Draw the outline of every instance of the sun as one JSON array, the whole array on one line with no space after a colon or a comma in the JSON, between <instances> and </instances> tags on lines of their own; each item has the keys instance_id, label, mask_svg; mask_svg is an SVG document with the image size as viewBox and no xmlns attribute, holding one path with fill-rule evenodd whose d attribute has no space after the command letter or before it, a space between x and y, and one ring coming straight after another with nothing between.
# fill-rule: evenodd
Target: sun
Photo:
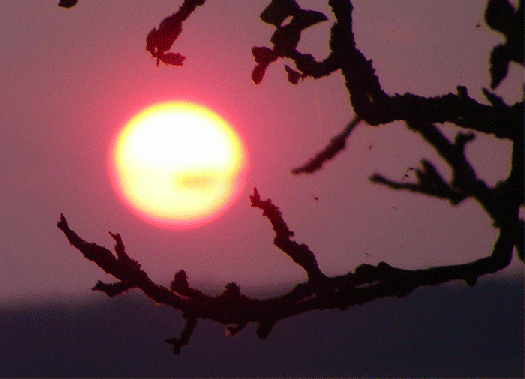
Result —
<instances>
[{"instance_id":1,"label":"sun","mask_svg":"<svg viewBox=\"0 0 525 379\"><path fill-rule=\"evenodd\" d=\"M144 220L161 227L185 229L201 226L217 218L231 205L243 189L245 172L247 167L247 156L241 140L230 125L220 116L203 106L186 102L164 102L149 107L132 118L118 134L112 144L109 155L109 162L111 181L119 196L132 212Z\"/></svg>"}]
</instances>

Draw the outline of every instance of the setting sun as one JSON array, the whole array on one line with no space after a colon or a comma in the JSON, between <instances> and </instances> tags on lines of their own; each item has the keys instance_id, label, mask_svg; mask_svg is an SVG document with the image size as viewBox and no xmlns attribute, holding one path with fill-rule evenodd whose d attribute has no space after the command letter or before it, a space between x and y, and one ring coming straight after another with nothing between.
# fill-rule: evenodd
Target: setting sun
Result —
<instances>
[{"instance_id":1,"label":"setting sun","mask_svg":"<svg viewBox=\"0 0 525 379\"><path fill-rule=\"evenodd\" d=\"M110 167L112 182L120 197L135 214L149 222L159 226L181 229L197 227L207 223L218 217L236 199L244 184L244 172L246 168L246 154L240 139L228 123L210 110L195 104L184 102L166 102L149 107L132 118L116 137L110 150Z\"/></svg>"}]
</instances>

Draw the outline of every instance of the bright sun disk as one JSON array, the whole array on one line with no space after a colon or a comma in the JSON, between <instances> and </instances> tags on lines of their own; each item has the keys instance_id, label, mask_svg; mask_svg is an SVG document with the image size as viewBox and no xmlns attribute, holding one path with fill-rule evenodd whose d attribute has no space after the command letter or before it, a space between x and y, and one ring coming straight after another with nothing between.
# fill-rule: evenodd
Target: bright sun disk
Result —
<instances>
[{"instance_id":1,"label":"bright sun disk","mask_svg":"<svg viewBox=\"0 0 525 379\"><path fill-rule=\"evenodd\" d=\"M115 140L110 153L110 171L113 185L126 205L138 216L155 225L182 229L196 227L212 221L225 211L243 189L246 166L246 154L240 139L228 123L216 114L202 106L185 102L166 102L149 107L131 119Z\"/></svg>"}]
</instances>

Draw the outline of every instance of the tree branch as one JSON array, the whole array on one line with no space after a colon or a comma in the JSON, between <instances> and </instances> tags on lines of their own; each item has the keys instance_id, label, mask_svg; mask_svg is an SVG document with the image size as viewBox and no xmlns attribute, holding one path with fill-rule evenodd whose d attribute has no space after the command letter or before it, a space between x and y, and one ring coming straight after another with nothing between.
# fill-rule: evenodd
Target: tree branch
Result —
<instances>
[{"instance_id":1,"label":"tree branch","mask_svg":"<svg viewBox=\"0 0 525 379\"><path fill-rule=\"evenodd\" d=\"M290 239L295 234L289 230L287 225L283 219L279 208L273 204L270 199L262 201L256 188L254 188L254 194L250 196L251 206L256 207L264 211L263 214L271 223L276 234L274 240L274 244L289 256L292 260L303 268L307 272L309 279L317 281L326 277L321 273L314 255L310 250L307 245L302 244L300 245Z\"/></svg>"},{"instance_id":2,"label":"tree branch","mask_svg":"<svg viewBox=\"0 0 525 379\"><path fill-rule=\"evenodd\" d=\"M171 47L182 31L182 24L193 12L197 6L202 6L205 2L205 0L185 0L177 12L163 20L160 24L158 29L154 27L148 34L146 42L146 49L153 57L157 59L157 66L159 65L159 61L161 61L167 65L182 66L185 57L178 53L166 53Z\"/></svg>"},{"instance_id":3,"label":"tree branch","mask_svg":"<svg viewBox=\"0 0 525 379\"><path fill-rule=\"evenodd\" d=\"M152 282L137 262L129 258L119 235L110 234L116 241L117 258L106 248L82 240L70 227L62 214L57 225L73 246L87 258L93 261L106 272L120 280L114 284L105 284L99 281L94 289L104 292L111 297L122 293L131 288L138 288L158 304L164 304L182 312L186 322L179 338L166 339L176 353L187 344L199 318L212 320L224 324L229 334L234 335L251 322L258 322L256 333L260 338L265 338L279 320L313 310L338 308L344 310L353 305L367 303L382 297L404 297L421 286L436 285L457 279L465 280L471 286L475 284L477 277L500 270L510 263L512 255L512 247L515 242L515 230L511 227L502 229L491 256L467 264L439 267L422 270L403 270L381 262L376 266L365 264L359 266L353 271L341 276L327 277L319 270L314 254L307 247L290 240L293 234L288 228L278 208L268 200L262 200L255 188L251 196L252 206L262 209L276 232L274 243L308 272L309 281L295 286L289 293L266 300L252 299L242 294L237 284L229 283L222 294L212 297L189 287L187 277L183 269L176 274L171 284L171 290Z\"/></svg>"},{"instance_id":4,"label":"tree branch","mask_svg":"<svg viewBox=\"0 0 525 379\"><path fill-rule=\"evenodd\" d=\"M516 247L519 257L523 259L524 222L518 218L519 208L524 202L524 115L524 101L510 106L492 92L483 90L490 105L481 104L469 97L465 87L458 86L456 94L451 93L438 97L426 98L410 94L389 96L383 91L372 64L356 47L352 27L352 3L348 0L329 0L336 21L332 26L329 41L331 52L323 61L317 62L311 55L298 52L297 47L303 30L327 19L321 12L301 9L294 0L273 0L261 15L261 20L277 28L271 38L272 47L253 47L252 52L257 64L251 75L255 84L261 81L268 65L280 58L292 59L297 69L285 66L289 81L294 84L306 77L320 78L341 69L356 116L339 135L335 136L325 148L304 165L293 170L294 174L314 172L343 149L350 133L361 120L375 126L401 119L432 146L452 169L452 183L447 183L429 161L421 160L422 169L415 169L418 183L396 183L377 174L370 179L396 189L404 189L446 199L455 205L470 195L480 203L499 229L499 235L491 255L470 263L416 270L404 270L381 262L375 266L363 264L344 275L328 277L321 272L314 254L307 245L295 242L279 208L268 199L262 200L257 190L250 196L251 206L261 209L275 231L274 244L306 271L309 280L296 286L287 293L270 299L260 300L247 297L236 283L228 283L220 296L210 296L190 286L186 272L180 269L174 276L169 289L154 283L142 269L140 264L128 256L120 234L109 233L115 242L115 255L104 247L85 241L71 229L62 213L57 226L73 246L107 273L116 278L117 282L109 284L98 281L93 289L113 297L134 288L140 289L156 303L167 305L182 313L186 321L179 338L166 338L176 354L188 343L199 319L208 319L224 324L229 334L235 335L252 322L258 323L256 334L264 339L279 320L316 309L346 309L352 305L368 303L378 298L391 296L402 297L423 286L439 284L460 279L473 286L479 276L503 269L512 260L512 248ZM432 123L451 122L465 129L492 134L498 138L509 138L513 145L512 165L510 176L492 189L478 178L465 156L464 148L475 136L460 133L452 144ZM516 32L516 28L523 24L523 0L516 11L507 7L503 18L498 18L493 6L498 2L510 5L507 0L490 0L485 17L489 26L505 35L506 43L493 52L491 60L492 88L496 87L506 74L506 66L511 59L523 64L523 53L516 55L506 49L523 49L523 27ZM185 0L177 13L166 18L148 34L146 48L154 58L166 64L180 66L185 58L179 53L167 53L182 30L182 24L204 0ZM61 1L60 7L72 6L76 1ZM282 25L290 17L290 23Z\"/></svg>"},{"instance_id":5,"label":"tree branch","mask_svg":"<svg viewBox=\"0 0 525 379\"><path fill-rule=\"evenodd\" d=\"M320 169L325 162L332 159L341 151L345 149L346 145L346 140L357 125L362 120L356 115L347 125L344 130L330 140L330 143L321 151L315 155L315 156L302 166L292 169L292 174L298 174L302 173L309 174L313 173Z\"/></svg>"},{"instance_id":6,"label":"tree branch","mask_svg":"<svg viewBox=\"0 0 525 379\"><path fill-rule=\"evenodd\" d=\"M410 120L416 118L419 122L432 123L438 123L451 122L459 126L476 131L493 134L497 137L514 139L523 135L523 101L511 107L495 107L481 104L469 97L465 87L457 86L458 94L448 94L440 97L426 98L409 93L401 95L388 96L382 89L372 64L356 47L352 29L352 20L351 15L353 8L350 0L330 0L329 3L336 18L336 22L332 28L330 46L340 65L350 97L351 103L355 112L370 125L377 125L389 123L398 120Z\"/></svg>"}]
</instances>

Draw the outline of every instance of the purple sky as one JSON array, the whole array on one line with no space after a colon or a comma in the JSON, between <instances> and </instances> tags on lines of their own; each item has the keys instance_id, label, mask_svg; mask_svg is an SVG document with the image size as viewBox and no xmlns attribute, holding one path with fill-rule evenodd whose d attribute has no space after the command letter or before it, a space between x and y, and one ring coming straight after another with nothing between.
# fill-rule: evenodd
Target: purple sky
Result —
<instances>
[{"instance_id":1,"label":"purple sky","mask_svg":"<svg viewBox=\"0 0 525 379\"><path fill-rule=\"evenodd\" d=\"M409 167L417 167L421 158L431 159L446 177L450 173L431 149L400 123L374 128L360 124L352 135L345 151L316 175L294 177L289 170L307 161L354 117L340 72L318 81L308 79L294 86L287 82L283 62L272 63L261 85L253 85L250 74L255 64L250 50L254 46L268 46L273 29L257 18L267 2L211 1L191 15L174 49L187 57L183 68L157 66L145 50L145 38L149 30L179 7L171 1L82 1L70 10L58 9L56 2L0 1L0 152L2 184L0 234L0 300L87 294L98 279L110 281L101 270L75 250L56 227L61 211L83 239L109 247L114 244L107 232L121 233L129 255L138 260L154 281L167 286L177 270L186 269L191 284L217 293L228 281L235 281L248 293L256 287L305 281L305 273L272 244L273 230L260 211L249 207L248 197L255 185L263 198L270 197L280 208L297 241L309 245L326 275L344 274L362 263L384 262L406 269L465 262L490 254L497 232L486 215L473 200L454 208L444 201L391 190L367 181L376 172L400 181ZM107 172L107 154L112 138L133 114L161 100L190 100L212 109L230 122L245 142L250 158L247 186L239 199L221 218L199 229L182 231L156 228L135 217L112 190ZM454 92L457 85L466 86L473 98L486 103L480 90L489 86L488 57L492 47L503 39L483 24L484 1L388 1L354 0L354 32L358 48L372 61L385 91L433 96ZM481 177L493 185L509 171L509 143L481 135L466 150ZM304 31L299 49L321 58L328 54L329 21ZM496 91L509 103L520 99L524 72L513 64L508 77ZM312 2L299 2L303 7L322 11L330 17L329 9ZM446 124L442 129L452 138L456 129ZM519 263L506 272L523 270Z\"/></svg>"}]
</instances>

